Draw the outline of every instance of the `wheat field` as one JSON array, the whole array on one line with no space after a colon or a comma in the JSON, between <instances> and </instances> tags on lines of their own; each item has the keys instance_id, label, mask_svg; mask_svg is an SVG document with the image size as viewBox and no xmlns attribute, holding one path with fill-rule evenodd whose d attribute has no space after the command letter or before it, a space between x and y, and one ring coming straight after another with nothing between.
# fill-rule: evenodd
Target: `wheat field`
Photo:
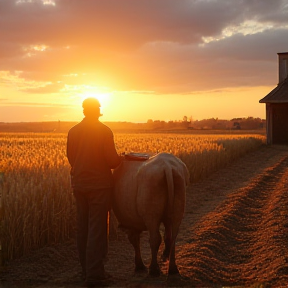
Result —
<instances>
[{"instance_id":1,"label":"wheat field","mask_svg":"<svg viewBox=\"0 0 288 288\"><path fill-rule=\"evenodd\" d=\"M69 166L66 156L66 134L54 133L0 133L1 140L0 147L0 205L1 261L5 262L21 256L41 247L63 241L75 235L75 208L73 196L70 185ZM115 138L116 148L118 153L140 152L152 155L161 152L172 153L180 158L187 166L190 173L190 181L194 182L206 177L211 173L264 144L265 136L256 134L246 135L202 135L166 133L152 134L136 133L132 134L116 133Z\"/></svg>"}]
</instances>

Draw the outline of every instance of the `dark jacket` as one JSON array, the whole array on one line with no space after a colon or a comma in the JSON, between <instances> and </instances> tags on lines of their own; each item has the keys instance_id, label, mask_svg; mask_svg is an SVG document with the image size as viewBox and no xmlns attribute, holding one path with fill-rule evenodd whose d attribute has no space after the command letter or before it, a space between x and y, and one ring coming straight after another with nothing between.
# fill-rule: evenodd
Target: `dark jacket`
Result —
<instances>
[{"instance_id":1,"label":"dark jacket","mask_svg":"<svg viewBox=\"0 0 288 288\"><path fill-rule=\"evenodd\" d=\"M113 135L112 131L105 125L99 121L94 119L90 119L86 117L79 123L70 129L68 133L67 144L67 157L71 167L71 180L72 188L76 189L85 190L107 188L113 187L113 181L111 169L116 168L121 162L121 158L117 153L115 147Z\"/></svg>"}]
</instances>

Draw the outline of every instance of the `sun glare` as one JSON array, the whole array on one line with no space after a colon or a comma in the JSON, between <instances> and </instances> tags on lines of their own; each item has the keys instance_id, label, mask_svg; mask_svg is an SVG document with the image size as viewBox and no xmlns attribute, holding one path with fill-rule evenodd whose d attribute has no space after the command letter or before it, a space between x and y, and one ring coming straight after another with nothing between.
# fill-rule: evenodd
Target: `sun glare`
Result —
<instances>
[{"instance_id":1,"label":"sun glare","mask_svg":"<svg viewBox=\"0 0 288 288\"><path fill-rule=\"evenodd\" d=\"M104 108L108 106L110 101L110 93L106 93L92 92L86 92L80 95L80 99L81 103L87 98L88 98L92 97L98 99L100 103L102 108L104 107Z\"/></svg>"}]
</instances>

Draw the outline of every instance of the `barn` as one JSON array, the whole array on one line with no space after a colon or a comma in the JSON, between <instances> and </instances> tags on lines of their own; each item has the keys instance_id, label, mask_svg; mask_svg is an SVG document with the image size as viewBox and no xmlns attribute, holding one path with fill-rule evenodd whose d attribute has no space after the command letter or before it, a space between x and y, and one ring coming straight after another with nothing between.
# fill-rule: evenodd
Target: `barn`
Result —
<instances>
[{"instance_id":1,"label":"barn","mask_svg":"<svg viewBox=\"0 0 288 288\"><path fill-rule=\"evenodd\" d=\"M266 124L267 144L271 145L275 144L288 145L288 52L283 53L278 53L279 69L279 82L277 86L269 93L263 98L258 102L262 103L266 103Z\"/></svg>"}]
</instances>

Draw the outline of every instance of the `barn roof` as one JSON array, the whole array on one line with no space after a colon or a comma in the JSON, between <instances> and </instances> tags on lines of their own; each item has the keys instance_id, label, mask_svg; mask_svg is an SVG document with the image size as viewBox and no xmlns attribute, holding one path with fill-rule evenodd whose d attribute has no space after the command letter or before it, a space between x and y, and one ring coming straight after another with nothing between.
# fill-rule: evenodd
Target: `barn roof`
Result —
<instances>
[{"instance_id":1,"label":"barn roof","mask_svg":"<svg viewBox=\"0 0 288 288\"><path fill-rule=\"evenodd\" d=\"M288 103L288 78L285 79L285 80L281 82L269 93L263 98L258 102L263 103Z\"/></svg>"}]
</instances>

